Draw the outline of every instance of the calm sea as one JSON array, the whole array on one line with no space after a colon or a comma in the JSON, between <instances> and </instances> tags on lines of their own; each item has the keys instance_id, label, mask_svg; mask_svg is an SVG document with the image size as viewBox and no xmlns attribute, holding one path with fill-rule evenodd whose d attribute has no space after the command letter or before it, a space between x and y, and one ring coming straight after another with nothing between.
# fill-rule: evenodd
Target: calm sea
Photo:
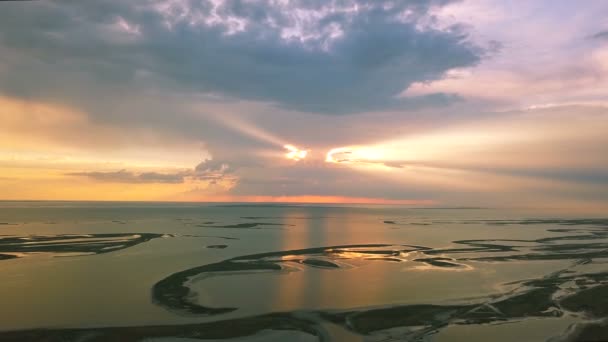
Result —
<instances>
[{"instance_id":1,"label":"calm sea","mask_svg":"<svg viewBox=\"0 0 608 342\"><path fill-rule=\"evenodd\" d=\"M563 210L547 211L515 209L461 208L416 209L399 207L105 202L0 202L0 301L0 340L65 340L186 341L202 338L214 341L464 341L558 341L585 337L608 313L608 293L608 220L600 215L576 215ZM605 325L595 335L608 331Z\"/></svg>"}]
</instances>

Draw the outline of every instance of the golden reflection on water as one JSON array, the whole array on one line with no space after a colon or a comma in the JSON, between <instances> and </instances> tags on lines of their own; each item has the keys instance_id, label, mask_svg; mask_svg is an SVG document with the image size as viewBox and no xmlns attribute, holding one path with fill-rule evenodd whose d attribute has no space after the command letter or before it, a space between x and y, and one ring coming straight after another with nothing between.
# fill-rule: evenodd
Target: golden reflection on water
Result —
<instances>
[{"instance_id":1,"label":"golden reflection on water","mask_svg":"<svg viewBox=\"0 0 608 342\"><path fill-rule=\"evenodd\" d=\"M304 297L305 286L304 282L300 281L296 273L291 272L278 277L277 281L278 283L273 307L301 307L304 303ZM310 246L310 241L309 234L313 220L298 220L298 218L306 214L296 211L288 211L283 217L283 224L290 224L297 220L303 227L305 234L299 234L293 233L293 230L286 230L281 236L281 250L290 250L302 248L301 246Z\"/></svg>"},{"instance_id":2,"label":"golden reflection on water","mask_svg":"<svg viewBox=\"0 0 608 342\"><path fill-rule=\"evenodd\" d=\"M370 254L362 253L354 249L342 249L332 255L332 262L340 265L340 269L324 269L290 263L290 267L294 265L302 271L288 272L276 277L277 289L273 302L273 309L282 310L306 307L315 308L349 307L366 303L373 303L385 297L387 290L385 281L386 276L397 267L374 267L382 265L370 265L365 259L370 258ZM342 234L354 243L368 240L369 232L366 222L356 215L342 215L330 218L321 216L305 220L300 219L310 212L289 211L283 218L283 223L287 224L297 222L299 226L297 230L285 230L281 237L281 250L285 251L306 248L332 245L329 235L332 228L339 227ZM300 259L300 255L283 259ZM385 261L374 260L369 262L385 263Z\"/></svg>"}]
</instances>

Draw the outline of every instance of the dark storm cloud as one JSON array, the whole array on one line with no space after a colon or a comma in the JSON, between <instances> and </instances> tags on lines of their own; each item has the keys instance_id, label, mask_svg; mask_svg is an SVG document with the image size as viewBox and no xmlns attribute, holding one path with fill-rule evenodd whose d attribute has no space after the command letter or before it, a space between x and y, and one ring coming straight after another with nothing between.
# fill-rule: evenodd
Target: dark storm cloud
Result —
<instances>
[{"instance_id":1,"label":"dark storm cloud","mask_svg":"<svg viewBox=\"0 0 608 342\"><path fill-rule=\"evenodd\" d=\"M414 1L290 1L285 5L271 5L270 1L236 1L226 1L215 7L208 1L182 1L168 7L153 1L128 2L120 1L72 2L56 1L13 3L0 3L0 74L2 91L24 97L49 97L95 108L97 115L112 115L100 109L112 102L124 99L134 86L147 88L153 79L154 87L169 91L213 93L235 98L274 103L288 109L329 114L339 114L379 110L413 108L448 104L460 98L454 94L435 94L411 98L396 97L413 82L424 82L441 79L448 70L477 64L485 52L468 42L466 35L457 27L441 30L423 24L432 21L431 9L451 1L418 0ZM293 16L295 8L312 15L302 17Z\"/></svg>"}]
</instances>

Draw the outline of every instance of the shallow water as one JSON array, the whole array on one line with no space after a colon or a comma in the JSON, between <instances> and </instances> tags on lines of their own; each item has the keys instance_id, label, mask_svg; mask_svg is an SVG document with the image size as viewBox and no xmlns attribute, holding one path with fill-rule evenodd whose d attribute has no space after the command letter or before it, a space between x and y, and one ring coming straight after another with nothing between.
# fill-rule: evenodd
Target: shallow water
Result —
<instances>
[{"instance_id":1,"label":"shallow water","mask_svg":"<svg viewBox=\"0 0 608 342\"><path fill-rule=\"evenodd\" d=\"M458 209L415 209L373 206L341 207L312 206L177 204L66 202L0 202L0 264L2 268L0 340L66 340L185 341L195 339L239 341L432 341L491 340L554 341L608 339L608 255L608 218L532 210Z\"/></svg>"}]
</instances>

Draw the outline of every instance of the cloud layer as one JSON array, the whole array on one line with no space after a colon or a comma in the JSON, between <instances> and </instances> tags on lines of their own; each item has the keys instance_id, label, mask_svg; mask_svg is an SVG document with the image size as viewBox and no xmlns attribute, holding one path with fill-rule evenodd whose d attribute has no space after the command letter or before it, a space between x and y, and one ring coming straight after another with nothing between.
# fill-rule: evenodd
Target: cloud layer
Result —
<instances>
[{"instance_id":1,"label":"cloud layer","mask_svg":"<svg viewBox=\"0 0 608 342\"><path fill-rule=\"evenodd\" d=\"M52 96L77 97L74 102L87 102L109 94L105 87L144 86L151 80L164 80L164 87L182 91L198 92L272 103L288 109L327 114L338 114L391 109L444 105L459 99L455 94L436 93L412 98L397 98L410 84L441 79L450 69L474 66L482 57L484 50L468 41L466 34L458 25L440 29L432 25L432 11L451 2L434 0L398 1L337 0L333 1L246 1L234 0L217 3L209 0L160 2L148 1L133 3L105 0L93 3L34 2L27 4L4 4L0 16L2 31L0 40L4 53L0 60L5 67L0 72L4 91L21 96Z\"/></svg>"}]
</instances>

